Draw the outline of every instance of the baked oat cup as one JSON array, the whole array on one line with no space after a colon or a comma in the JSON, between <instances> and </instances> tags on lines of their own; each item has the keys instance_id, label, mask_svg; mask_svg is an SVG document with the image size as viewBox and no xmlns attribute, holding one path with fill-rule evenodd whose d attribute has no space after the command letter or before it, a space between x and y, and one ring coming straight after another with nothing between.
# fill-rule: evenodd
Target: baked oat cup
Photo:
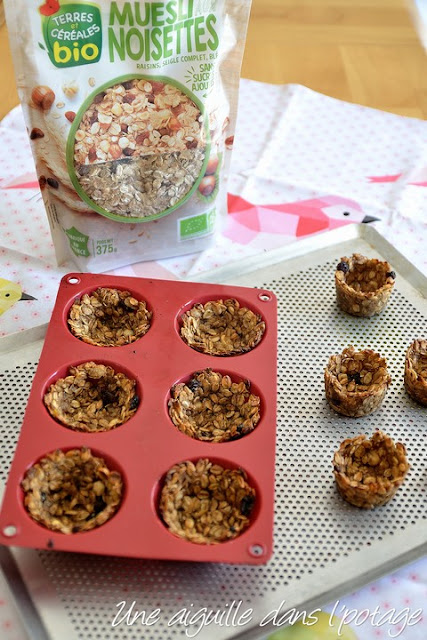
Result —
<instances>
[{"instance_id":1,"label":"baked oat cup","mask_svg":"<svg viewBox=\"0 0 427 640\"><path fill-rule=\"evenodd\" d=\"M24 492L24 505L32 518L49 529L66 534L71 534L91 530L104 524L115 514L121 503L123 492L123 481L120 473L109 469L103 458L94 456L88 448L83 447L79 449L72 449L67 451L57 450L45 456L28 470L21 484Z\"/></svg>"},{"instance_id":2,"label":"baked oat cup","mask_svg":"<svg viewBox=\"0 0 427 640\"><path fill-rule=\"evenodd\" d=\"M202 371L195 372L187 383L178 383L171 388L171 397L168 403L169 414L174 425L183 433L197 440L219 443L241 438L254 430L260 419L260 397L250 392L251 385L248 380L232 381L229 375L225 375L208 368Z\"/></svg>"},{"instance_id":3,"label":"baked oat cup","mask_svg":"<svg viewBox=\"0 0 427 640\"><path fill-rule=\"evenodd\" d=\"M202 544L218 544L235 538L248 528L256 500L256 490L248 483L246 473L241 469L233 469L225 468L207 459L200 459L195 463L189 461L177 464L168 471L162 488L159 507L162 517L170 532L193 543Z\"/></svg>"},{"instance_id":4,"label":"baked oat cup","mask_svg":"<svg viewBox=\"0 0 427 640\"><path fill-rule=\"evenodd\" d=\"M148 310L145 301L137 301L129 291L101 287L89 294L84 294L81 299L75 300L69 312L68 323L72 334L86 343L98 346L121 346L134 342L146 334L150 327L152 312Z\"/></svg>"},{"instance_id":5,"label":"baked oat cup","mask_svg":"<svg viewBox=\"0 0 427 640\"><path fill-rule=\"evenodd\" d=\"M92 362L87 362L70 368L66 377L56 380L48 389L44 397L44 403L52 417L62 424L74 430L88 432L99 432L108 431L128 421L135 413L139 405L139 397L136 392L136 381L129 378L122 373L115 372L112 367Z\"/></svg>"},{"instance_id":6,"label":"baked oat cup","mask_svg":"<svg viewBox=\"0 0 427 640\"><path fill-rule=\"evenodd\" d=\"M369 349L357 351L351 345L344 349L341 354L330 356L329 361L324 373L325 389L326 397L332 409L341 414L351 417L360 417L370 414L378 408L384 399L387 389L391 382L391 378L388 372L386 360L373 350Z\"/></svg>"},{"instance_id":7,"label":"baked oat cup","mask_svg":"<svg viewBox=\"0 0 427 640\"><path fill-rule=\"evenodd\" d=\"M387 305L395 283L395 273L388 262L367 258L360 254L354 254L349 258L343 257L337 266L335 273L335 281L337 300L339 307L348 314L361 317L369 317L381 313Z\"/></svg>"},{"instance_id":8,"label":"baked oat cup","mask_svg":"<svg viewBox=\"0 0 427 640\"><path fill-rule=\"evenodd\" d=\"M205 304L198 303L182 315L181 337L191 348L209 355L220 356L228 356L246 353L259 344L265 332L265 323L260 315L245 307L241 307L238 301L234 299L220 300L207 301Z\"/></svg>"},{"instance_id":9,"label":"baked oat cup","mask_svg":"<svg viewBox=\"0 0 427 640\"><path fill-rule=\"evenodd\" d=\"M399 442L395 444L391 438L381 431L376 431L370 440L364 435L360 435L354 438L344 440L334 455L333 463L334 469L334 474L338 490L342 497L351 504L358 507L369 509L385 504L392 499L399 487L403 482L410 467L407 460L405 446Z\"/></svg>"},{"instance_id":10,"label":"baked oat cup","mask_svg":"<svg viewBox=\"0 0 427 640\"><path fill-rule=\"evenodd\" d=\"M203 108L194 95L190 96L184 87L165 78L148 78L127 76L111 85L103 85L86 101L72 125L69 137L67 159L73 184L82 199L99 213L115 220L150 220L167 214L183 203L196 188L202 177L209 153Z\"/></svg>"},{"instance_id":11,"label":"baked oat cup","mask_svg":"<svg viewBox=\"0 0 427 640\"><path fill-rule=\"evenodd\" d=\"M417 402L427 407L427 340L421 339L415 339L406 351L404 381L406 390L411 397Z\"/></svg>"}]
</instances>

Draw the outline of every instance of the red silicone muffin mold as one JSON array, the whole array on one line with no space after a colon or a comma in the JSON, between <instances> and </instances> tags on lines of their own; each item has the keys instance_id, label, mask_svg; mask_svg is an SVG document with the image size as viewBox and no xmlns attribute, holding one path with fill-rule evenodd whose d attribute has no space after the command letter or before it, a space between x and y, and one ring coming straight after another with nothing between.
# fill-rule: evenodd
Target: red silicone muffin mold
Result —
<instances>
[{"instance_id":1,"label":"red silicone muffin mold","mask_svg":"<svg viewBox=\"0 0 427 640\"><path fill-rule=\"evenodd\" d=\"M68 274L62 279L37 371L35 375L17 448L10 472L0 515L0 543L16 546L131 557L189 561L262 564L271 557L273 542L274 489L277 375L277 303L273 293L263 290L210 284L166 281L90 274ZM50 530L32 519L24 506L21 482L26 472L35 462L56 449L66 450L87 447L96 455L100 455L123 475L125 494L117 513L107 522L92 530L69 535ZM217 544L196 544L173 535L166 526L159 513L159 497L164 477L173 466L188 460L195 461L207 458L228 468L243 468L256 492L256 503L247 529L236 538ZM206 368L229 374L234 379L248 379L261 398L261 418L255 429L240 439L221 443L204 442L188 437L172 424L166 407L171 386ZM126 423L111 431L86 433L64 428L48 413L41 399L48 385L75 364L89 361L102 363L135 379L141 398L138 410ZM88 344L75 338L67 327L67 314L75 299L100 287L128 290L137 299L146 301L152 316L150 329L142 338L130 344L112 348ZM188 347L179 334L180 316L197 302L234 299L263 317L266 327L262 340L250 351L237 355L219 357L202 353Z\"/></svg>"}]
</instances>

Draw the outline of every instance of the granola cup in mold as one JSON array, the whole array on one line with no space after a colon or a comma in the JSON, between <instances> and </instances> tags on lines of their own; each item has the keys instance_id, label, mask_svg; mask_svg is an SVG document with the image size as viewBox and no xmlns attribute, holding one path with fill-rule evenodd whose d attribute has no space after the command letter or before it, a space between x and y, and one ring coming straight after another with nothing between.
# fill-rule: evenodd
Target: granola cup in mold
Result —
<instances>
[{"instance_id":1,"label":"granola cup in mold","mask_svg":"<svg viewBox=\"0 0 427 640\"><path fill-rule=\"evenodd\" d=\"M140 401L136 388L136 381L129 378L122 373L116 371L110 366L92 362L86 362L79 365L70 367L66 377L58 379L50 385L44 396L44 403L52 417L60 423L74 430L94 433L108 431L125 423L135 414Z\"/></svg>"},{"instance_id":2,"label":"granola cup in mold","mask_svg":"<svg viewBox=\"0 0 427 640\"><path fill-rule=\"evenodd\" d=\"M24 494L24 505L31 518L52 531L57 531L67 534L89 531L106 523L118 511L123 495L123 481L120 473L109 469L104 459L93 455L90 449L83 447L79 449L71 449L67 451L57 450L42 458L27 471L21 484Z\"/></svg>"},{"instance_id":3,"label":"granola cup in mold","mask_svg":"<svg viewBox=\"0 0 427 640\"><path fill-rule=\"evenodd\" d=\"M72 170L73 183L80 196L99 213L116 220L134 222L154 219L171 212L186 201L196 188L203 176L209 153L202 106L193 95L189 96L185 88L168 78L127 77L102 86L87 101L78 115L70 133L68 160Z\"/></svg>"},{"instance_id":4,"label":"granola cup in mold","mask_svg":"<svg viewBox=\"0 0 427 640\"><path fill-rule=\"evenodd\" d=\"M129 291L101 287L90 293L85 293L81 299L76 299L69 311L68 324L73 335L85 342L97 346L121 346L134 342L146 334L150 327L152 312L148 310L145 301L135 299Z\"/></svg>"},{"instance_id":5,"label":"granola cup in mold","mask_svg":"<svg viewBox=\"0 0 427 640\"><path fill-rule=\"evenodd\" d=\"M355 506L368 509L383 505L392 499L396 492L403 482L409 469L405 446L399 442L395 444L391 438L381 431L376 431L370 440L364 435L360 435L354 438L344 440L334 455L333 463L335 479L339 493L346 501Z\"/></svg>"},{"instance_id":6,"label":"granola cup in mold","mask_svg":"<svg viewBox=\"0 0 427 640\"><path fill-rule=\"evenodd\" d=\"M391 378L388 372L386 360L373 350L367 349L357 352L352 345L345 348L341 354L330 356L329 361L324 373L326 397L332 409L341 414L351 417L360 417L370 414L378 408L384 399L387 389L391 382Z\"/></svg>"},{"instance_id":7,"label":"granola cup in mold","mask_svg":"<svg viewBox=\"0 0 427 640\"><path fill-rule=\"evenodd\" d=\"M159 509L164 522L171 533L190 542L198 544L218 544L236 538L249 527L256 502L256 491L248 482L245 470L238 468L226 468L207 459L199 459L196 463L188 461L175 465L168 471L161 490Z\"/></svg>"},{"instance_id":8,"label":"granola cup in mold","mask_svg":"<svg viewBox=\"0 0 427 640\"><path fill-rule=\"evenodd\" d=\"M182 315L181 337L190 347L203 353L215 356L231 356L246 353L258 345L264 334L266 326L262 316L243 306L235 299L218 300L209 301L204 304L198 303Z\"/></svg>"},{"instance_id":9,"label":"granola cup in mold","mask_svg":"<svg viewBox=\"0 0 427 640\"><path fill-rule=\"evenodd\" d=\"M409 347L406 353L404 381L406 390L411 397L417 402L427 407L427 340L421 339L415 339Z\"/></svg>"},{"instance_id":10,"label":"granola cup in mold","mask_svg":"<svg viewBox=\"0 0 427 640\"><path fill-rule=\"evenodd\" d=\"M335 273L335 280L337 300L339 307L348 314L361 317L369 317L381 313L387 304L395 284L395 274L388 262L367 258L360 254L354 254L349 258L343 257L337 266Z\"/></svg>"},{"instance_id":11,"label":"granola cup in mold","mask_svg":"<svg viewBox=\"0 0 427 640\"><path fill-rule=\"evenodd\" d=\"M202 371L195 372L187 383L181 382L174 385L171 390L171 397L168 402L169 414L174 425L183 433L195 439L207 442L220 443L241 438L254 430L260 419L260 397L250 392L251 385L248 380L234 381L229 375L225 375L208 368Z\"/></svg>"}]
</instances>

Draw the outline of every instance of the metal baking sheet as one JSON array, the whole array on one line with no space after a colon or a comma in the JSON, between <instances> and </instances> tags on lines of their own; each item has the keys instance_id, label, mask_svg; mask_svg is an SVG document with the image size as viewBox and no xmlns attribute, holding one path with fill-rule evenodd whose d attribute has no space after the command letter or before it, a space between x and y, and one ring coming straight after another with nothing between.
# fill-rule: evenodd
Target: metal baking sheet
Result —
<instances>
[{"instance_id":1,"label":"metal baking sheet","mask_svg":"<svg viewBox=\"0 0 427 640\"><path fill-rule=\"evenodd\" d=\"M362 225L345 227L209 274L202 274L200 280L273 289L279 301L278 405L274 555L267 565L258 567L151 561L22 549L1 549L0 559L32 640L134 639L165 640L187 638L185 624L167 625L184 606L193 615L204 607L222 613L229 611L253 609L250 621L237 627L237 616L222 617L223 625L213 624L203 627L196 637L206 640L256 640L277 628L272 625L260 627L260 621L285 601L282 610L311 611L422 555L427 552L426 443L427 411L413 402L403 390L404 351L414 338L427 334L427 279L373 229ZM333 453L343 439L361 433L371 434L378 427L406 444L411 465L410 475L391 503L370 513L345 504L335 490L331 462ZM323 370L329 356L351 343L358 347L373 347L388 359L393 382L379 411L358 420L336 415L326 403L323 386ZM397 274L396 289L384 314L365 320L344 315L336 307L333 274L337 259L356 252L389 260ZM2 442L0 458L0 482L4 484L15 447L26 402L43 341L21 334L18 340L4 343L7 352L0 356L0 431ZM141 626L141 620L111 626L121 601L126 603L123 614L133 605L133 613L161 609L158 622L151 626ZM263 465L263 453L259 451L259 464Z\"/></svg>"}]
</instances>

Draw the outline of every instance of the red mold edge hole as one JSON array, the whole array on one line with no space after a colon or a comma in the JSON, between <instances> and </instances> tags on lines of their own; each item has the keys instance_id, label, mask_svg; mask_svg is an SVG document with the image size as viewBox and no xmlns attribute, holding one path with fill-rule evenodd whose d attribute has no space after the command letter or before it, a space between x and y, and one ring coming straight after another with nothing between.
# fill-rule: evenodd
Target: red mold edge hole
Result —
<instances>
[{"instance_id":1,"label":"red mold edge hole","mask_svg":"<svg viewBox=\"0 0 427 640\"><path fill-rule=\"evenodd\" d=\"M152 495L152 509L157 518L159 523L175 541L190 545L195 545L209 549L215 546L231 543L237 544L244 537L248 535L254 525L259 519L262 508L262 493L259 485L253 476L243 465L239 465L224 458L213 456L203 456L195 457L193 456L188 459L179 461L171 465L162 475L153 488ZM255 489L255 494L256 498L254 507L250 517L250 524L239 536L216 544L216 545L195 543L180 537L172 533L163 519L160 509L160 499L166 476L170 468L178 464L180 464L189 460L195 464L201 459L209 459L213 464L217 464L224 468L231 469L242 469L245 471L248 484ZM266 552L264 545L256 545L262 548L263 556ZM252 545L248 548L250 549L255 545Z\"/></svg>"},{"instance_id":2,"label":"red mold edge hole","mask_svg":"<svg viewBox=\"0 0 427 640\"><path fill-rule=\"evenodd\" d=\"M21 476L17 488L18 502L21 510L29 522L50 535L53 540L56 535L62 536L87 535L101 528L103 529L126 509L126 505L128 492L128 478L123 466L116 461L112 456L101 451L96 447L80 445L58 447L54 450L47 451L26 466ZM33 467L44 458L58 450L65 453L71 450L89 448L93 457L102 458L110 471L117 471L121 475L123 486L120 504L114 514L104 523L90 530L70 534L66 534L60 531L50 529L42 523L36 520L31 516L24 503L25 493L22 487L22 482L29 469ZM47 546L51 549L54 545L50 539ZM4 535L4 527L2 531Z\"/></svg>"},{"instance_id":3,"label":"red mold edge hole","mask_svg":"<svg viewBox=\"0 0 427 640\"><path fill-rule=\"evenodd\" d=\"M270 293L266 292L265 292L258 294L258 299L262 301L263 302L269 302L273 299Z\"/></svg>"},{"instance_id":4,"label":"red mold edge hole","mask_svg":"<svg viewBox=\"0 0 427 640\"><path fill-rule=\"evenodd\" d=\"M264 556L266 554L266 550L264 546L260 544L256 543L252 545L248 548L248 552L252 557L256 557L256 558Z\"/></svg>"},{"instance_id":5,"label":"red mold edge hole","mask_svg":"<svg viewBox=\"0 0 427 640\"><path fill-rule=\"evenodd\" d=\"M18 530L16 526L12 524L10 524L3 527L2 532L3 535L8 538L12 538L16 536L18 534Z\"/></svg>"},{"instance_id":6,"label":"red mold edge hole","mask_svg":"<svg viewBox=\"0 0 427 640\"><path fill-rule=\"evenodd\" d=\"M235 296L231 293L222 295L217 294L205 295L194 298L181 307L175 317L174 324L175 330L179 338L183 344L197 353L202 353L206 358L206 354L190 347L181 336L182 320L183 314L193 308L196 304L200 304L204 305L208 302L227 299L233 299L238 301L240 308L245 307L255 314L260 316L265 325L265 330L258 344L248 351L241 354L225 355L215 355L212 357L221 358L232 358L242 356L252 352L262 344L269 330L268 324L261 309L254 305L252 301L248 301L239 295ZM267 301L259 296L268 296L268 301L273 300L273 296L267 292L258 294L258 298L263 302Z\"/></svg>"},{"instance_id":7,"label":"red mold edge hole","mask_svg":"<svg viewBox=\"0 0 427 640\"><path fill-rule=\"evenodd\" d=\"M104 359L100 360L96 358L92 360L86 360L75 362L71 362L62 366L50 375L41 388L41 400L43 408L49 419L53 420L57 424L62 427L74 432L86 435L97 435L100 433L107 433L126 426L136 417L143 401L143 393L140 381L137 376L128 369L120 364L114 362L110 362ZM66 378L69 374L70 367L76 367L87 362L92 362L111 367L115 373L123 373L127 378L136 382L135 393L139 400L136 412L127 421L108 430L93 432L74 429L53 416L48 410L44 402L44 398L50 387L60 379Z\"/></svg>"},{"instance_id":8,"label":"red mold edge hole","mask_svg":"<svg viewBox=\"0 0 427 640\"><path fill-rule=\"evenodd\" d=\"M74 275L71 275L65 278L67 283L72 285L79 284L81 281L79 277Z\"/></svg>"},{"instance_id":9,"label":"red mold edge hole","mask_svg":"<svg viewBox=\"0 0 427 640\"><path fill-rule=\"evenodd\" d=\"M260 399L260 408L259 406L260 419L252 431L237 438L221 442L217 442L200 440L182 432L173 422L169 413L169 400L171 400L171 391L173 386L182 383L187 384L191 380L195 373L203 371L203 369L198 369L176 380L171 386L165 398L165 412L170 425L177 431L184 436L194 441L200 442L204 444L217 446L234 442L239 441L250 436L262 425L264 416L264 410L266 405L265 398L260 388L254 383L246 377L241 374L215 367L210 367L213 372L221 374L223 376L228 375L231 379L232 383L240 382L246 380L250 381L250 386L249 393L259 397Z\"/></svg>"}]
</instances>

